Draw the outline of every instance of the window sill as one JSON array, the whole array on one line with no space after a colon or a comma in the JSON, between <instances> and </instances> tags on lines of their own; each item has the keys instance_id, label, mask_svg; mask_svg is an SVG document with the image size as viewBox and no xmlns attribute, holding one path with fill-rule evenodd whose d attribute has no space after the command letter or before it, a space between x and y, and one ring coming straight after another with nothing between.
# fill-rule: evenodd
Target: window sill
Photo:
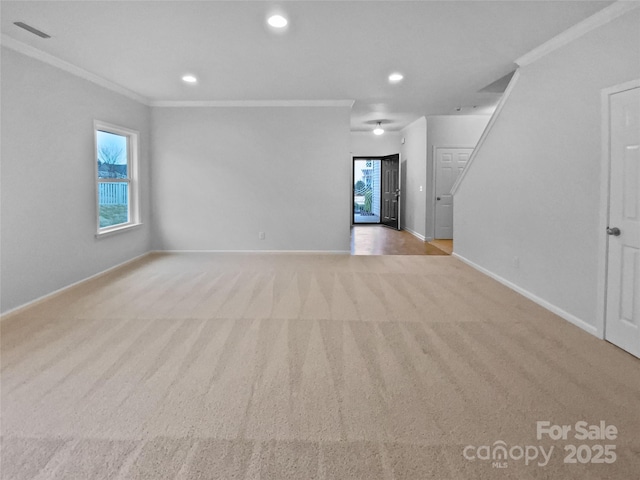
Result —
<instances>
[{"instance_id":1,"label":"window sill","mask_svg":"<svg viewBox=\"0 0 640 480\"><path fill-rule=\"evenodd\" d=\"M102 238L134 229L135 229L143 225L142 223L131 223L129 224L119 225L114 227L102 229L94 236L98 239Z\"/></svg>"}]
</instances>

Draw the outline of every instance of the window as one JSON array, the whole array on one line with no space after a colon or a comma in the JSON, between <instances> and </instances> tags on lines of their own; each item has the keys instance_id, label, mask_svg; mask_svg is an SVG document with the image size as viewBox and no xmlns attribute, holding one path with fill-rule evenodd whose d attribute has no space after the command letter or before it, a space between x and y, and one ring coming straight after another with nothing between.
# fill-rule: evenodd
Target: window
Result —
<instances>
[{"instance_id":1,"label":"window","mask_svg":"<svg viewBox=\"0 0 640 480\"><path fill-rule=\"evenodd\" d=\"M96 167L97 229L97 235L124 230L139 224L137 172L138 132L96 121L94 125L95 135Z\"/></svg>"}]
</instances>

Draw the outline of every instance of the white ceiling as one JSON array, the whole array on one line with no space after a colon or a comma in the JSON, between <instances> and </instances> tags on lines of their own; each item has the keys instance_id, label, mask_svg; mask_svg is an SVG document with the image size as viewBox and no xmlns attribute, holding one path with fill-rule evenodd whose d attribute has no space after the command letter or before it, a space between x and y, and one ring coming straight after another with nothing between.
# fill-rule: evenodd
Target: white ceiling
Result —
<instances>
[{"instance_id":1,"label":"white ceiling","mask_svg":"<svg viewBox=\"0 0 640 480\"><path fill-rule=\"evenodd\" d=\"M264 23L268 14L278 8L271 1L1 1L1 30L4 35L53 55L154 101L331 100L355 99L351 122L353 131L371 130L376 121L385 120L387 130L398 130L422 115L448 114L465 113L490 113L500 94L478 92L514 69L514 60L613 2L609 1L510 0L506 1L280 1L279 7L291 21L286 33L274 34ZM44 40L12 25L19 20L53 36ZM393 70L403 72L405 81L391 86L386 78ZM197 85L184 84L180 77L189 71L200 79Z\"/></svg>"}]
</instances>

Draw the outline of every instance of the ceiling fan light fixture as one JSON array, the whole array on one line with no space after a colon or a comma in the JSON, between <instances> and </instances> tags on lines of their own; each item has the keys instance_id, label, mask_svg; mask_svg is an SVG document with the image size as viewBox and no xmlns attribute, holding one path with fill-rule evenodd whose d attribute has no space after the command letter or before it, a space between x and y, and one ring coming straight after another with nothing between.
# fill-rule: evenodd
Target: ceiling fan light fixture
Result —
<instances>
[{"instance_id":1,"label":"ceiling fan light fixture","mask_svg":"<svg viewBox=\"0 0 640 480\"><path fill-rule=\"evenodd\" d=\"M379 136L380 134L381 136L384 132L384 130L381 126L381 122L378 122L376 127L373 131L374 134Z\"/></svg>"}]
</instances>

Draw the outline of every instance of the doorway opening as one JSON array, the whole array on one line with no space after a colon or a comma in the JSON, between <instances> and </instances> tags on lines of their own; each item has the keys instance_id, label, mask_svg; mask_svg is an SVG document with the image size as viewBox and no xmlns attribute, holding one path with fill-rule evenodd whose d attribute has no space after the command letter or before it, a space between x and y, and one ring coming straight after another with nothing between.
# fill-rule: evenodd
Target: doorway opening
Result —
<instances>
[{"instance_id":1,"label":"doorway opening","mask_svg":"<svg viewBox=\"0 0 640 480\"><path fill-rule=\"evenodd\" d=\"M434 146L433 152L434 166L434 186L433 190L435 195L433 211L434 224L432 244L450 254L453 252L453 240L454 236L453 225L453 196L451 192L453 186L466 166L473 151L473 147L448 147Z\"/></svg>"},{"instance_id":2,"label":"doorway opening","mask_svg":"<svg viewBox=\"0 0 640 480\"><path fill-rule=\"evenodd\" d=\"M381 169L381 160L378 158L370 158L354 157L353 162L353 224L380 224L380 191Z\"/></svg>"},{"instance_id":3,"label":"doorway opening","mask_svg":"<svg viewBox=\"0 0 640 480\"><path fill-rule=\"evenodd\" d=\"M599 307L602 317L598 330L603 338L640 359L640 311L637 307L640 303L640 221L640 170L638 166L640 162L640 81L632 81L602 91L603 142L602 171L601 225L600 242L601 261L599 275L600 292Z\"/></svg>"},{"instance_id":4,"label":"doorway opening","mask_svg":"<svg viewBox=\"0 0 640 480\"><path fill-rule=\"evenodd\" d=\"M378 157L353 157L353 166L352 177L353 181L352 202L352 224L356 225L371 224L379 224L399 230L401 229L400 222L401 203L400 198L400 154Z\"/></svg>"}]
</instances>

